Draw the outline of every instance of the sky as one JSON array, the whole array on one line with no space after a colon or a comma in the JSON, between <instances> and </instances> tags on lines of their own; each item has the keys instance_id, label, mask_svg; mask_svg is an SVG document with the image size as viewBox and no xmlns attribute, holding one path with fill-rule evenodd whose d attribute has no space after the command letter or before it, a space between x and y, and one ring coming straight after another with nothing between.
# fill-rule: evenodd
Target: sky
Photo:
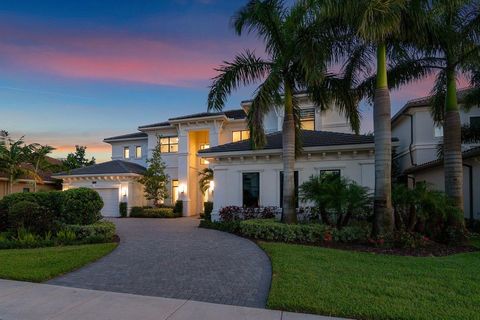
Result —
<instances>
[{"instance_id":1,"label":"sky","mask_svg":"<svg viewBox=\"0 0 480 320\"><path fill-rule=\"evenodd\" d=\"M253 36L236 36L230 25L231 16L247 1L233 0L139 0L133 1L111 0L55 0L2 0L0 4L0 129L7 130L15 137L25 136L25 141L51 145L55 147L54 157L64 157L78 145L87 145L87 156L94 156L99 162L110 160L110 146L102 141L106 137L135 132L138 126L167 120L171 117L206 111L206 100L211 80L216 74L215 67L233 58L235 54L247 48L263 53L261 42ZM396 113L408 100L428 95L433 79L429 78L392 93L392 112ZM225 109L240 108L240 100L250 99L255 87L247 87L237 91L229 98ZM371 106L362 102L363 119L362 132L373 131Z\"/></svg>"}]
</instances>

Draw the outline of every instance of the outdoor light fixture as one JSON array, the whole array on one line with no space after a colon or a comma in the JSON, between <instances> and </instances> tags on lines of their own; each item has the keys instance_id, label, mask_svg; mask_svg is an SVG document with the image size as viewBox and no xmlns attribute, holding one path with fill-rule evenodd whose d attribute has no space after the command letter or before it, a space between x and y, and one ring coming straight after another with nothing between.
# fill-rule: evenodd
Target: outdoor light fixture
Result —
<instances>
[{"instance_id":1,"label":"outdoor light fixture","mask_svg":"<svg viewBox=\"0 0 480 320\"><path fill-rule=\"evenodd\" d=\"M209 183L209 187L212 192L214 191L214 185L215 187L214 182L212 179Z\"/></svg>"},{"instance_id":2,"label":"outdoor light fixture","mask_svg":"<svg viewBox=\"0 0 480 320\"><path fill-rule=\"evenodd\" d=\"M126 197L127 195L127 188L125 187L122 188L122 193L123 197Z\"/></svg>"},{"instance_id":3,"label":"outdoor light fixture","mask_svg":"<svg viewBox=\"0 0 480 320\"><path fill-rule=\"evenodd\" d=\"M187 193L186 192L186 188L185 183L184 185L183 183L179 185L179 189L178 189L181 194Z\"/></svg>"}]
</instances>

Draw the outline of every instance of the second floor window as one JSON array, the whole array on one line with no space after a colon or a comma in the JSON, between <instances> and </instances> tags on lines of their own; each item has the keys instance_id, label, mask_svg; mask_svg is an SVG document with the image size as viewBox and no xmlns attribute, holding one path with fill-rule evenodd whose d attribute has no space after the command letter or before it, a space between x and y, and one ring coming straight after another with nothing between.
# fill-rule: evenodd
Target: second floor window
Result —
<instances>
[{"instance_id":1,"label":"second floor window","mask_svg":"<svg viewBox=\"0 0 480 320\"><path fill-rule=\"evenodd\" d=\"M125 159L129 159L130 157L130 151L129 147L124 147L123 154L123 158Z\"/></svg>"},{"instance_id":2,"label":"second floor window","mask_svg":"<svg viewBox=\"0 0 480 320\"><path fill-rule=\"evenodd\" d=\"M138 159L142 158L142 147L140 146L136 146L135 153L135 157Z\"/></svg>"},{"instance_id":3,"label":"second floor window","mask_svg":"<svg viewBox=\"0 0 480 320\"><path fill-rule=\"evenodd\" d=\"M304 130L315 130L315 108L310 108L306 109L302 109L300 110L300 114L301 128Z\"/></svg>"},{"instance_id":4,"label":"second floor window","mask_svg":"<svg viewBox=\"0 0 480 320\"><path fill-rule=\"evenodd\" d=\"M233 131L232 142L236 142L244 140L248 140L250 138L250 134L249 130L240 130L238 131Z\"/></svg>"},{"instance_id":5,"label":"second floor window","mask_svg":"<svg viewBox=\"0 0 480 320\"><path fill-rule=\"evenodd\" d=\"M437 138L443 137L443 126L440 125L440 126L435 125L434 128L434 137Z\"/></svg>"},{"instance_id":6,"label":"second floor window","mask_svg":"<svg viewBox=\"0 0 480 320\"><path fill-rule=\"evenodd\" d=\"M200 146L200 150L204 150L210 148L210 145L208 144L201 144ZM200 161L200 163L204 165L209 164L209 161L205 159L201 158Z\"/></svg>"},{"instance_id":7,"label":"second floor window","mask_svg":"<svg viewBox=\"0 0 480 320\"><path fill-rule=\"evenodd\" d=\"M160 138L160 143L161 153L173 153L178 152L178 137L163 137L165 138Z\"/></svg>"}]
</instances>

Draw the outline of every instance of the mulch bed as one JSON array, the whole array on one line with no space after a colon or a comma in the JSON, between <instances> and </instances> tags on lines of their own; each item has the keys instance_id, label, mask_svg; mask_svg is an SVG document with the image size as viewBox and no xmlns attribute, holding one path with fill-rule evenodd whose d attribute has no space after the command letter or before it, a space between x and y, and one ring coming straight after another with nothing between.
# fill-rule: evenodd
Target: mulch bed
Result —
<instances>
[{"instance_id":1,"label":"mulch bed","mask_svg":"<svg viewBox=\"0 0 480 320\"><path fill-rule=\"evenodd\" d=\"M406 256L425 257L434 256L438 257L461 253L478 251L480 250L472 246L449 246L439 243L431 242L424 247L414 248L399 248L377 247L371 245L361 244L326 243L321 246L323 247L344 250L352 251L367 252L377 254L382 254L402 256Z\"/></svg>"}]
</instances>

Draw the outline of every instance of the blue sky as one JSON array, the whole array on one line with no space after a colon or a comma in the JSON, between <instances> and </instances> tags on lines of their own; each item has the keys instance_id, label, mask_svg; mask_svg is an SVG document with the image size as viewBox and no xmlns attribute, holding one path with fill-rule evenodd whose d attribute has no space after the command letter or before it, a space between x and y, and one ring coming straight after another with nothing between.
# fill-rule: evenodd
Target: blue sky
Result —
<instances>
[{"instance_id":1,"label":"blue sky","mask_svg":"<svg viewBox=\"0 0 480 320\"><path fill-rule=\"evenodd\" d=\"M119 134L134 132L139 125L166 120L173 116L205 111L210 78L215 75L214 68L244 48L262 50L259 42L252 36L237 37L229 25L230 18L246 1L205 0L135 1L88 0L78 1L6 1L0 2L0 128L7 130L16 136L25 135L26 141L52 145L57 148L55 155L61 157L73 150L76 144L88 145L87 153L102 161L109 160L109 145L102 142L103 138ZM392 94L393 112L397 110L408 100L428 93L432 81L425 81L404 88ZM238 108L241 100L250 98L254 88L244 88L235 93L227 102L227 109ZM367 132L372 128L371 109L363 104L364 116L362 131Z\"/></svg>"}]
</instances>

